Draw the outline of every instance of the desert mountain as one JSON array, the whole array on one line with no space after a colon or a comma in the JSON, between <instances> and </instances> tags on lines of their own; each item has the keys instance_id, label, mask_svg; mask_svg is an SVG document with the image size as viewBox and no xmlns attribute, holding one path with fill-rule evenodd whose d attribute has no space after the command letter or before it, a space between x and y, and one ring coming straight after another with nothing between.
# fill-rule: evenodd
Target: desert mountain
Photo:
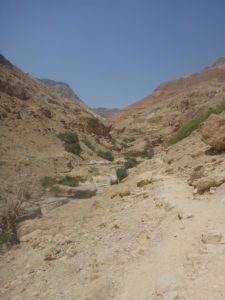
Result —
<instances>
[{"instance_id":1,"label":"desert mountain","mask_svg":"<svg viewBox=\"0 0 225 300\"><path fill-rule=\"evenodd\" d=\"M92 108L90 109L98 115L104 118L108 118L112 116L116 113L120 111L119 110L118 108L110 108L101 107L97 108Z\"/></svg>"},{"instance_id":2,"label":"desert mountain","mask_svg":"<svg viewBox=\"0 0 225 300\"><path fill-rule=\"evenodd\" d=\"M78 96L67 83L54 81L55 80L45 79L38 79L47 86L52 93L56 92L56 93L61 95L62 96L84 105L86 109L93 111L98 116L105 118L109 118L111 116L115 113L119 111L119 109L115 108L110 109L108 108L103 107L95 108L88 107L85 102L78 97Z\"/></svg>"},{"instance_id":3,"label":"desert mountain","mask_svg":"<svg viewBox=\"0 0 225 300\"><path fill-rule=\"evenodd\" d=\"M55 92L59 94L64 97L68 98L75 101L79 103L81 103L85 105L84 101L79 98L78 96L71 88L67 83L54 81L55 80L45 79L38 79L47 86L49 87L50 91Z\"/></svg>"},{"instance_id":4,"label":"desert mountain","mask_svg":"<svg viewBox=\"0 0 225 300\"><path fill-rule=\"evenodd\" d=\"M223 56L210 66L204 69L200 73L190 75L166 82L158 86L152 94L129 106L115 114L110 119L111 123L114 124L114 135L123 142L133 141L126 146L138 145L143 148L143 139L148 140L153 147L168 142L171 136L188 121L199 116L207 111L211 107L216 106L225 101L225 59Z\"/></svg>"}]
</instances>

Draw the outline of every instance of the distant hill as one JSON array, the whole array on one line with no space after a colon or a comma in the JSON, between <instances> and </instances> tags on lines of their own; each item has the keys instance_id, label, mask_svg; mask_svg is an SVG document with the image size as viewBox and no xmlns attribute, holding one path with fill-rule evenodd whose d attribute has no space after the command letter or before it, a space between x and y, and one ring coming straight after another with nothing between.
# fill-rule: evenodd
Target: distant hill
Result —
<instances>
[{"instance_id":1,"label":"distant hill","mask_svg":"<svg viewBox=\"0 0 225 300\"><path fill-rule=\"evenodd\" d=\"M47 86L49 87L49 88L52 92L56 92L64 97L69 98L77 102L81 103L85 105L84 101L79 98L78 96L71 88L67 83L59 81L59 82L53 80L47 79L38 79Z\"/></svg>"},{"instance_id":2,"label":"distant hill","mask_svg":"<svg viewBox=\"0 0 225 300\"><path fill-rule=\"evenodd\" d=\"M110 108L101 107L97 108L92 108L90 109L98 115L104 118L108 118L112 116L114 114L120 111L119 110L118 108Z\"/></svg>"}]
</instances>

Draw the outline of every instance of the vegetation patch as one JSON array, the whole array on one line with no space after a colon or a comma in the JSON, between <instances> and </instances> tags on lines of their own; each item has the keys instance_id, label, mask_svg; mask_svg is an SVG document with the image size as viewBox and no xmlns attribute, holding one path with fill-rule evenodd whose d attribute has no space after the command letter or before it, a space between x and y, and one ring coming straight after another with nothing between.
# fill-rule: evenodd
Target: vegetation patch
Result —
<instances>
[{"instance_id":1,"label":"vegetation patch","mask_svg":"<svg viewBox=\"0 0 225 300\"><path fill-rule=\"evenodd\" d=\"M58 138L64 142L64 149L68 152L72 153L76 155L80 155L82 151L81 147L80 146L78 134L74 132L67 131L67 132L62 133L58 134Z\"/></svg>"},{"instance_id":2,"label":"vegetation patch","mask_svg":"<svg viewBox=\"0 0 225 300\"><path fill-rule=\"evenodd\" d=\"M124 167L127 169L131 168L136 167L139 163L136 159L135 157L128 157L124 164Z\"/></svg>"},{"instance_id":3,"label":"vegetation patch","mask_svg":"<svg viewBox=\"0 0 225 300\"><path fill-rule=\"evenodd\" d=\"M112 153L113 152L107 151L98 150L97 153L98 156L109 161L114 161L114 157Z\"/></svg>"},{"instance_id":4,"label":"vegetation patch","mask_svg":"<svg viewBox=\"0 0 225 300\"><path fill-rule=\"evenodd\" d=\"M223 103L223 104L214 108L209 108L207 112L199 117L190 121L185 125L170 139L169 144L170 145L176 144L178 142L190 135L193 131L197 129L201 123L208 119L208 117L212 114L219 114L225 110L225 103Z\"/></svg>"},{"instance_id":5,"label":"vegetation patch","mask_svg":"<svg viewBox=\"0 0 225 300\"><path fill-rule=\"evenodd\" d=\"M66 176L62 178L59 182L60 184L72 187L74 187L78 186L80 182L82 182L86 181L86 179L80 176L73 176L75 177L67 175Z\"/></svg>"},{"instance_id":6,"label":"vegetation patch","mask_svg":"<svg viewBox=\"0 0 225 300\"><path fill-rule=\"evenodd\" d=\"M116 173L118 181L119 182L123 180L124 178L128 177L128 172L126 168L124 167L117 169Z\"/></svg>"},{"instance_id":7,"label":"vegetation patch","mask_svg":"<svg viewBox=\"0 0 225 300\"><path fill-rule=\"evenodd\" d=\"M140 157L143 158L151 159L154 155L154 150L151 148L145 148L144 150L138 151L130 151L126 153L125 154L125 158L128 160L132 158Z\"/></svg>"}]
</instances>

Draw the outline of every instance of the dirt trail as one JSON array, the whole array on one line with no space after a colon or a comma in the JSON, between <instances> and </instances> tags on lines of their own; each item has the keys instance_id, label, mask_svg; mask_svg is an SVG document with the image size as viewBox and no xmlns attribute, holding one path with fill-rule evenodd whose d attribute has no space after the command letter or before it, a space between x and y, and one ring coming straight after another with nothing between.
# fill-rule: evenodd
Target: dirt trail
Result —
<instances>
[{"instance_id":1,"label":"dirt trail","mask_svg":"<svg viewBox=\"0 0 225 300\"><path fill-rule=\"evenodd\" d=\"M137 188L137 176L133 176L126 182L117 186L113 186L102 194L87 200L77 200L55 209L46 214L43 218L24 222L20 229L22 243L18 249L13 249L1 257L0 264L0 293L1 299L28 300L32 299L101 300L113 299L124 300L154 300L191 299L195 300L208 299L223 300L225 296L225 245L223 241L225 232L224 225L225 217L225 186L218 187L214 194L206 194L202 196L193 196L193 189L187 183L185 179L164 173L163 168L157 163L152 183ZM130 193L123 197L119 196L119 191L124 188L128 189Z\"/></svg>"}]
</instances>

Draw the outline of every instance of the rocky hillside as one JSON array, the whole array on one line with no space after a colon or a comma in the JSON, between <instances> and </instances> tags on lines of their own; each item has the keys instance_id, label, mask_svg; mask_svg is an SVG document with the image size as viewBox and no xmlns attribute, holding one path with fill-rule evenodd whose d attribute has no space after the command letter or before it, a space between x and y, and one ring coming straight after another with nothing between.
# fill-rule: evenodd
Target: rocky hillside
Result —
<instances>
[{"instance_id":1,"label":"rocky hillside","mask_svg":"<svg viewBox=\"0 0 225 300\"><path fill-rule=\"evenodd\" d=\"M90 109L98 115L104 118L108 118L112 116L116 113L119 112L119 109L115 108L110 108L101 107L97 108L92 108Z\"/></svg>"},{"instance_id":2,"label":"rocky hillside","mask_svg":"<svg viewBox=\"0 0 225 300\"><path fill-rule=\"evenodd\" d=\"M215 63L198 73L163 83L156 88L154 92L150 95L131 105L115 114L110 118L110 122L114 125L114 136L118 138L127 146L140 147L144 146L143 140L149 141L149 145L154 147L168 142L171 136L176 132L188 121L199 116L207 111L210 107L214 107L225 101L225 58L220 58Z\"/></svg>"},{"instance_id":3,"label":"rocky hillside","mask_svg":"<svg viewBox=\"0 0 225 300\"><path fill-rule=\"evenodd\" d=\"M68 98L81 104L85 105L84 101L79 98L78 96L71 88L67 83L54 81L55 80L45 79L38 79L47 86L48 86L50 91L53 92L55 92L60 95L66 98Z\"/></svg>"},{"instance_id":4,"label":"rocky hillside","mask_svg":"<svg viewBox=\"0 0 225 300\"><path fill-rule=\"evenodd\" d=\"M38 80L26 74L13 65L2 56L0 56L0 110L1 130L0 134L1 146L0 150L1 164L0 176L6 178L20 173L25 174L45 175L59 173L66 173L75 168L78 164L98 158L93 148L105 151L115 149L115 143L110 134L110 129L81 103L70 100L76 98L75 94L69 90L65 84L57 84L50 88ZM58 134L66 132L77 132L82 151L80 155L75 155L66 151L63 142L58 138ZM60 93L55 91L57 85L61 87ZM90 150L90 144L93 146Z\"/></svg>"}]
</instances>

